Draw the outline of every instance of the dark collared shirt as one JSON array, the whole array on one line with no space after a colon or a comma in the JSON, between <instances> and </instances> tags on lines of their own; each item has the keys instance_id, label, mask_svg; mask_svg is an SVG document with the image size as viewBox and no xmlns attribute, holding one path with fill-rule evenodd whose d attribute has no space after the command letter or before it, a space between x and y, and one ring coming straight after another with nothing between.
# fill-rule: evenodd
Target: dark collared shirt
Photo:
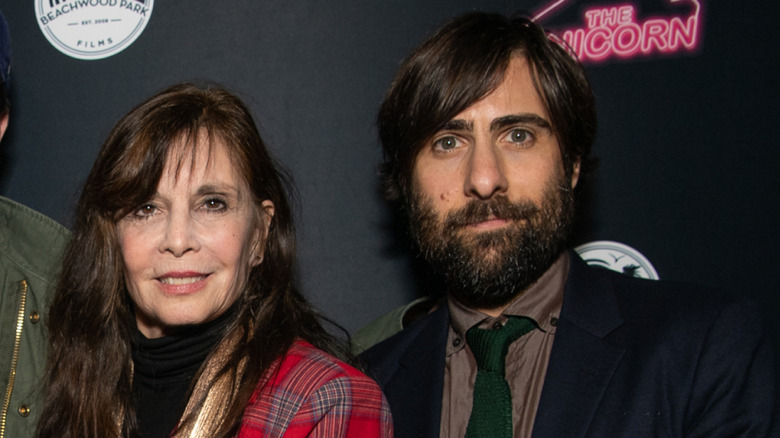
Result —
<instances>
[{"instance_id":1,"label":"dark collared shirt","mask_svg":"<svg viewBox=\"0 0 780 438\"><path fill-rule=\"evenodd\" d=\"M569 264L569 256L564 252L534 285L515 299L500 316L494 318L464 306L452 298L448 298L451 318L446 355L440 436L456 437L465 435L472 406L473 388L477 370L477 364L465 340L465 332L476 324L481 328L489 328L506 322L508 316L524 316L534 320L539 327L510 345L506 359L506 377L512 394L514 437L530 437L532 430L553 343L556 325L560 313Z\"/></svg>"}]
</instances>

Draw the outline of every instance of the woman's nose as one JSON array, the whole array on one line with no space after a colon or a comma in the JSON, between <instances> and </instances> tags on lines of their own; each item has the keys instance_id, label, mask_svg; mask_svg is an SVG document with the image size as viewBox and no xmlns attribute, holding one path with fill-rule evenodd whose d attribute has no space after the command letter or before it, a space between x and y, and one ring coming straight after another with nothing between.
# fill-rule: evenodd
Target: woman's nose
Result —
<instances>
[{"instance_id":1,"label":"woman's nose","mask_svg":"<svg viewBox=\"0 0 780 438\"><path fill-rule=\"evenodd\" d=\"M164 233L165 234L161 242L160 252L169 252L176 257L180 257L191 251L197 251L199 247L198 240L193 222L191 217L188 213L180 212L172 212L168 217Z\"/></svg>"}]
</instances>

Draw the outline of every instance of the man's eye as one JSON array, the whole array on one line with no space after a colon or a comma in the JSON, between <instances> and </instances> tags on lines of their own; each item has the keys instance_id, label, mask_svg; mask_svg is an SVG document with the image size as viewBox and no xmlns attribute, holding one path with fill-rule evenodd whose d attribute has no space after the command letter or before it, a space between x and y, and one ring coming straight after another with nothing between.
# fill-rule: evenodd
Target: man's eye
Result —
<instances>
[{"instance_id":1,"label":"man's eye","mask_svg":"<svg viewBox=\"0 0 780 438\"><path fill-rule=\"evenodd\" d=\"M528 130L522 129L516 128L518 129L513 129L508 132L505 138L506 141L513 143L522 144L527 143L533 140L533 136Z\"/></svg>"},{"instance_id":2,"label":"man's eye","mask_svg":"<svg viewBox=\"0 0 780 438\"><path fill-rule=\"evenodd\" d=\"M434 148L445 151L449 151L454 149L460 146L461 142L457 137L451 136L446 136L441 138L440 138L433 143Z\"/></svg>"}]
</instances>

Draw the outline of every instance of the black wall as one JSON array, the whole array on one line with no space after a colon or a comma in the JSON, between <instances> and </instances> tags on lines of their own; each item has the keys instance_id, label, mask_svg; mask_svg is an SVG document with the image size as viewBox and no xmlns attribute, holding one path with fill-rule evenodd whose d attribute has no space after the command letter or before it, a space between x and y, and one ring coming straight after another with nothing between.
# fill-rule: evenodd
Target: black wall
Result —
<instances>
[{"instance_id":1,"label":"black wall","mask_svg":"<svg viewBox=\"0 0 780 438\"><path fill-rule=\"evenodd\" d=\"M378 195L374 169L381 156L374 125L375 112L402 58L445 19L475 9L503 12L538 9L551 1L334 1L300 0L292 2L230 1L156 1L146 30L131 47L107 59L86 61L70 58L52 47L39 29L33 2L3 0L0 5L11 27L13 50L11 126L0 150L0 193L33 207L67 225L81 185L105 136L118 118L143 99L167 85L187 79L213 79L239 91L252 108L275 155L290 169L300 193L299 228L301 285L317 306L351 331L417 295L409 255L394 244L387 210ZM694 281L736 291L757 299L766 310L773 338L780 341L780 322L772 318L780 309L774 270L780 263L775 191L780 188L778 140L778 3L765 0L740 3L702 0L699 49L670 55L657 54L626 59L614 58L587 66L597 97L601 125L595 150L601 161L596 182L590 187L590 206L576 241L617 240L638 249L653 262L661 278ZM601 2L570 1L543 22L553 28L584 26L583 8L627 3L605 0ZM696 1L646 0L635 4L639 16L684 14Z\"/></svg>"}]
</instances>

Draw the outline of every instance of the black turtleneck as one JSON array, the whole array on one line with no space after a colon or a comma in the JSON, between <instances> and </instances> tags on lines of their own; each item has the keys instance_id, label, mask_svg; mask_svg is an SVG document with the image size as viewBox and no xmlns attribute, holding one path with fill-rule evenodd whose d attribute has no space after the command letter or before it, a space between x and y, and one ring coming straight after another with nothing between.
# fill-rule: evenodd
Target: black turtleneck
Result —
<instances>
[{"instance_id":1,"label":"black turtleneck","mask_svg":"<svg viewBox=\"0 0 780 438\"><path fill-rule=\"evenodd\" d=\"M216 319L204 324L184 327L169 335L161 338L149 339L136 329L133 342L132 357L134 363L133 392L137 417L139 438L157 438L168 437L178 423L186 407L188 390L193 379L208 355L219 341L236 311L235 306Z\"/></svg>"}]
</instances>

